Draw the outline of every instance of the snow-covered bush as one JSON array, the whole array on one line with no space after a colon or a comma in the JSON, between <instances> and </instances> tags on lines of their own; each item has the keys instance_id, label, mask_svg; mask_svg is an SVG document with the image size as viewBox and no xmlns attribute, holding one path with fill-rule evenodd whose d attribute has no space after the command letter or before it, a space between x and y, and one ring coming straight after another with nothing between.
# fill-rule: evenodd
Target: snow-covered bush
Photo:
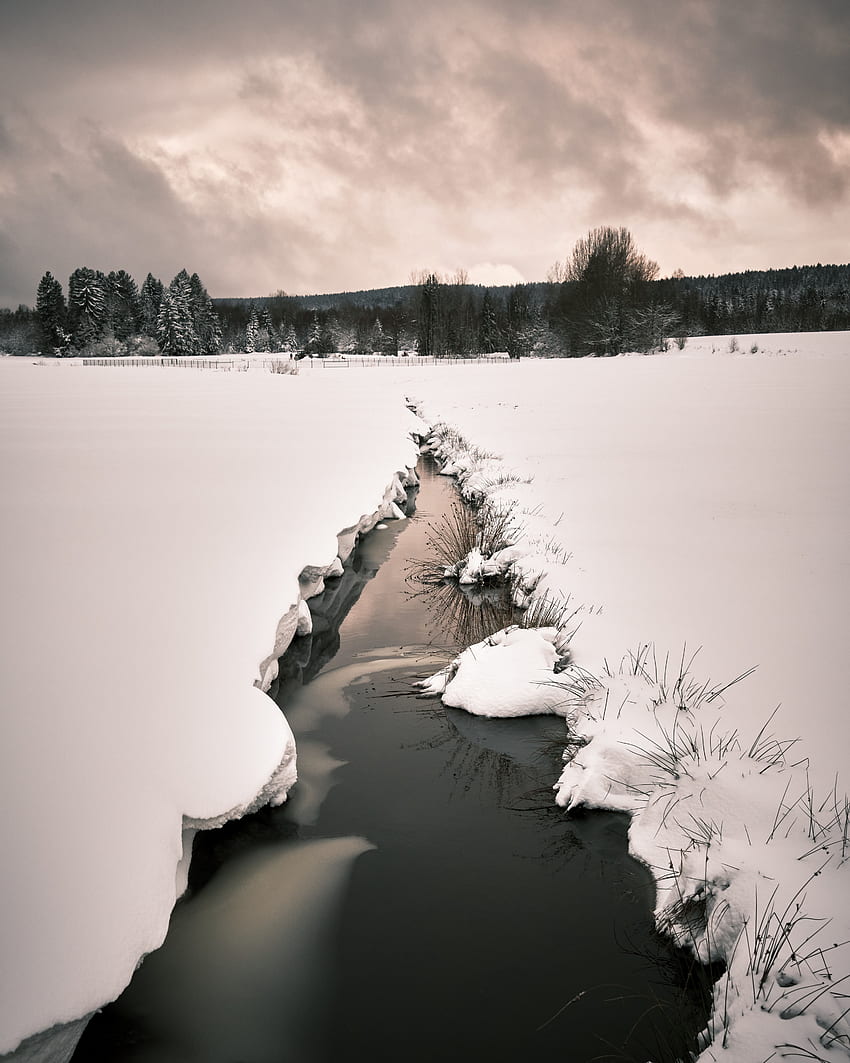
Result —
<instances>
[{"instance_id":1,"label":"snow-covered bush","mask_svg":"<svg viewBox=\"0 0 850 1063\"><path fill-rule=\"evenodd\" d=\"M294 359L275 359L268 363L269 371L276 374L293 375L297 375L299 371L299 363Z\"/></svg>"}]
</instances>

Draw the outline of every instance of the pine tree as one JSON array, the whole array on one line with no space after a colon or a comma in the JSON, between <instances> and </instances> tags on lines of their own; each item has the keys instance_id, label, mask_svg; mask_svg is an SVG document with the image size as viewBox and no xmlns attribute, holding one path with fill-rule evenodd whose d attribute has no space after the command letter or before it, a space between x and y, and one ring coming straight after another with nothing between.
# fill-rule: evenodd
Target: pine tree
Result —
<instances>
[{"instance_id":1,"label":"pine tree","mask_svg":"<svg viewBox=\"0 0 850 1063\"><path fill-rule=\"evenodd\" d=\"M135 280L124 270L110 272L107 279L107 302L106 325L111 328L116 339L124 341L139 332L141 320L139 293Z\"/></svg>"},{"instance_id":2,"label":"pine tree","mask_svg":"<svg viewBox=\"0 0 850 1063\"><path fill-rule=\"evenodd\" d=\"M222 342L222 333L218 316L213 308L211 299L207 296L206 301L198 314L196 329L200 352L206 356L216 355L221 352Z\"/></svg>"},{"instance_id":3,"label":"pine tree","mask_svg":"<svg viewBox=\"0 0 850 1063\"><path fill-rule=\"evenodd\" d=\"M163 354L170 357L195 355L199 353L199 344L192 317L191 306L191 283L187 271L183 270L175 276L168 289L164 290L157 320L157 342Z\"/></svg>"},{"instance_id":4,"label":"pine tree","mask_svg":"<svg viewBox=\"0 0 850 1063\"><path fill-rule=\"evenodd\" d=\"M67 309L61 283L48 271L43 276L38 287L36 301L36 313L40 336L43 346L51 350L58 356L66 353L70 337L66 330Z\"/></svg>"},{"instance_id":5,"label":"pine tree","mask_svg":"<svg viewBox=\"0 0 850 1063\"><path fill-rule=\"evenodd\" d=\"M478 341L478 348L481 353L490 354L500 349L501 337L492 300L488 289L484 295L481 312Z\"/></svg>"},{"instance_id":6,"label":"pine tree","mask_svg":"<svg viewBox=\"0 0 850 1063\"><path fill-rule=\"evenodd\" d=\"M283 351L292 355L298 352L299 346L297 335L293 324L290 323L283 333L283 337L281 347Z\"/></svg>"},{"instance_id":7,"label":"pine tree","mask_svg":"<svg viewBox=\"0 0 850 1063\"><path fill-rule=\"evenodd\" d=\"M106 308L106 277L101 273L84 266L74 271L69 279L68 296L68 313L70 330L73 344L79 350L94 342L102 335L105 326Z\"/></svg>"},{"instance_id":8,"label":"pine tree","mask_svg":"<svg viewBox=\"0 0 850 1063\"><path fill-rule=\"evenodd\" d=\"M322 328L318 318L318 313L314 310L307 341L305 347L305 354L312 355L319 353L321 345Z\"/></svg>"},{"instance_id":9,"label":"pine tree","mask_svg":"<svg viewBox=\"0 0 850 1063\"><path fill-rule=\"evenodd\" d=\"M186 355L191 347L191 338L189 334L187 308L182 303L180 293L169 287L163 293L157 320L157 342L163 355L169 357Z\"/></svg>"},{"instance_id":10,"label":"pine tree","mask_svg":"<svg viewBox=\"0 0 850 1063\"><path fill-rule=\"evenodd\" d=\"M142 286L140 293L140 327L143 334L152 338L156 338L158 317L163 295L163 284L149 272Z\"/></svg>"},{"instance_id":11,"label":"pine tree","mask_svg":"<svg viewBox=\"0 0 850 1063\"><path fill-rule=\"evenodd\" d=\"M332 310L326 317L321 329L319 339L319 352L324 355L332 353L337 351L339 346L339 328L335 313Z\"/></svg>"},{"instance_id":12,"label":"pine tree","mask_svg":"<svg viewBox=\"0 0 850 1063\"><path fill-rule=\"evenodd\" d=\"M386 343L383 326L381 322L380 317L376 317L375 321L372 327L371 334L371 349L373 353L379 354L383 354L385 349Z\"/></svg>"},{"instance_id":13,"label":"pine tree","mask_svg":"<svg viewBox=\"0 0 850 1063\"><path fill-rule=\"evenodd\" d=\"M189 297L190 311L194 330L197 340L197 348L200 353L207 356L218 354L222 344L222 335L219 320L207 291L196 272L189 280Z\"/></svg>"},{"instance_id":14,"label":"pine tree","mask_svg":"<svg viewBox=\"0 0 850 1063\"><path fill-rule=\"evenodd\" d=\"M518 358L530 352L530 333L532 318L532 313L529 294L530 286L521 284L512 287L508 301L508 325L507 348L510 358Z\"/></svg>"},{"instance_id":15,"label":"pine tree","mask_svg":"<svg viewBox=\"0 0 850 1063\"><path fill-rule=\"evenodd\" d=\"M420 288L418 326L418 347L420 355L424 357L443 357L446 353L446 335L445 312L441 280L434 272L425 276Z\"/></svg>"},{"instance_id":16,"label":"pine tree","mask_svg":"<svg viewBox=\"0 0 850 1063\"><path fill-rule=\"evenodd\" d=\"M181 321L180 331L182 336L181 349L173 353L186 356L194 356L200 354L200 344L195 328L193 313L193 296L192 283L187 271L183 268L173 279L169 287L175 310L180 313Z\"/></svg>"},{"instance_id":17,"label":"pine tree","mask_svg":"<svg viewBox=\"0 0 850 1063\"><path fill-rule=\"evenodd\" d=\"M264 307L259 313L257 318L258 324L255 340L255 349L259 352L267 352L273 349L274 339L274 329L271 316L267 307Z\"/></svg>"},{"instance_id":18,"label":"pine tree","mask_svg":"<svg viewBox=\"0 0 850 1063\"><path fill-rule=\"evenodd\" d=\"M246 353L255 353L257 349L257 341L259 330L259 322L256 308L252 304L249 320L246 326L244 349Z\"/></svg>"}]
</instances>

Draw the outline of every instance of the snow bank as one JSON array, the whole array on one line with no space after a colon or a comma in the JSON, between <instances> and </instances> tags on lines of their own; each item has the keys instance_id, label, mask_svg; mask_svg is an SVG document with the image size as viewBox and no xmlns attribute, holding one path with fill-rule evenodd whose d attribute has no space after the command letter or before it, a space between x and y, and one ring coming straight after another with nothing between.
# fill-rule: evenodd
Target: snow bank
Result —
<instances>
[{"instance_id":1,"label":"snow bank","mask_svg":"<svg viewBox=\"0 0 850 1063\"><path fill-rule=\"evenodd\" d=\"M850 919L847 908L848 804L839 780L850 748L844 674L845 606L850 586L846 557L850 484L841 462L850 449L850 334L750 337L707 338L660 357L548 362L477 371L472 394L442 393L434 378L411 381L411 394L436 430L435 448L468 495L497 507L514 506L524 527L507 554L459 559L454 573L474 580L507 573L521 602L562 602L571 627L572 664L550 682L559 684L578 736L556 788L559 804L629 810L631 849L653 869L658 883L657 924L703 959L724 959L729 971L715 987L715 1009L701 1058L746 1063L784 1053L831 1059L850 1050L846 989L850 971ZM725 690L713 683L731 680L758 664L757 673ZM451 676L443 673L433 684L451 691ZM498 705L498 689L478 692Z\"/></svg>"},{"instance_id":2,"label":"snow bank","mask_svg":"<svg viewBox=\"0 0 850 1063\"><path fill-rule=\"evenodd\" d=\"M414 419L394 390L380 401L380 417L372 413L374 379L365 373L345 377L45 366L5 358L0 361L0 548L3 594L0 616L0 678L4 871L0 888L0 940L4 977L0 1011L0 1053L39 1030L81 1017L119 994L141 956L161 944L176 895L183 825L210 825L267 800L282 800L295 778L292 732L276 706L257 688L271 681L275 653L311 621L297 579L308 561L338 575L338 532L397 515L399 487L418 454L408 434Z\"/></svg>"}]
</instances>

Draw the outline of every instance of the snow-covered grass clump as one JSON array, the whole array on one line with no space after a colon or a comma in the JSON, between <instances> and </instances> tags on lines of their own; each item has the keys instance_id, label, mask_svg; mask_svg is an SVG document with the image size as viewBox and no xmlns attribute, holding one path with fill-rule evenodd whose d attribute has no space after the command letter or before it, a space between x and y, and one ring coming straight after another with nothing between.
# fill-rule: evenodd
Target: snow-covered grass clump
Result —
<instances>
[{"instance_id":1,"label":"snow-covered grass clump","mask_svg":"<svg viewBox=\"0 0 850 1063\"><path fill-rule=\"evenodd\" d=\"M780 1058L807 1053L810 1059L834 1058L831 1049L849 1051L850 912L845 901L850 887L850 803L836 786L824 793L815 792L806 763L793 758L794 741L778 741L770 732L769 720L754 734L740 733L723 714L723 689L697 685L684 666L671 684L649 665L649 647L644 647L617 672L595 680L583 673L572 688L576 745L555 788L560 806L623 809L632 814L629 836L631 851L653 869L658 883L657 926L705 963L721 963L724 971L714 986L714 1013L702 1039L706 1060L723 1047L734 1060L766 1060L775 1048Z\"/></svg>"},{"instance_id":2,"label":"snow-covered grass clump","mask_svg":"<svg viewBox=\"0 0 850 1063\"><path fill-rule=\"evenodd\" d=\"M261 802L282 800L296 778L293 735L278 708L263 692L288 641L311 626L307 596L335 575L357 535L394 515L417 450L409 431L417 423L393 388L380 397L381 416L373 415L373 382L366 372L341 380L330 374L219 373L178 369L97 368L2 359L0 363L0 559L3 591L0 606L0 725L2 830L0 1054L30 1034L88 1014L122 991L142 955L161 944L185 871L183 827L212 826Z\"/></svg>"}]
</instances>

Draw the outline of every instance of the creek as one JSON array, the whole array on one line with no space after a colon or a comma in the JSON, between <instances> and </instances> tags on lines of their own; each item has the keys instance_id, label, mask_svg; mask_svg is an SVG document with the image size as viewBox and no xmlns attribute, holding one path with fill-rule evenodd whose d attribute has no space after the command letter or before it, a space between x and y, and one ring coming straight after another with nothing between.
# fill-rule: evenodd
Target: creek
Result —
<instances>
[{"instance_id":1,"label":"creek","mask_svg":"<svg viewBox=\"0 0 850 1063\"><path fill-rule=\"evenodd\" d=\"M627 854L627 817L598 811L565 814L554 805L552 786L559 773L565 732L559 717L486 720L414 696L414 678L437 669L470 639L467 626L479 602L452 607L445 587L433 594L409 581L409 561L427 556L426 532L458 497L454 486L423 458L420 491L411 493L409 519L381 526L361 540L343 575L312 601L314 635L296 640L283 659L276 694L298 742L299 780L287 803L197 836L187 894L174 911L165 945L146 959L123 995L92 1020L74 1056L75 1063L335 1063L339 1061L548 1061L674 1059L704 1024L707 982L653 930L653 877Z\"/></svg>"}]
</instances>

